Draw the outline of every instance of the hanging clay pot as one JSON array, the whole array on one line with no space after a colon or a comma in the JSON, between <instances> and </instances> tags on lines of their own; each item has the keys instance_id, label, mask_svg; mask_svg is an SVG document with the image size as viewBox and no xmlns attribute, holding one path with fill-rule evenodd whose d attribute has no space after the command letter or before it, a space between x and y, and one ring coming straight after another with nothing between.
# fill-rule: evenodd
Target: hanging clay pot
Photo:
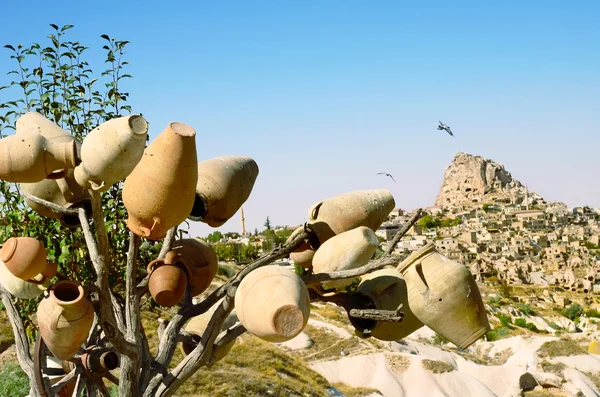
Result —
<instances>
[{"instance_id":1,"label":"hanging clay pot","mask_svg":"<svg viewBox=\"0 0 600 397\"><path fill-rule=\"evenodd\" d=\"M148 124L142 116L133 115L112 119L103 123L89 133L84 139L81 150L81 163L75 169L75 178L80 185L86 188L101 192L106 191L115 183L125 178L132 172L143 156L147 136Z\"/></svg>"},{"instance_id":2,"label":"hanging clay pot","mask_svg":"<svg viewBox=\"0 0 600 397\"><path fill-rule=\"evenodd\" d=\"M3 261L0 260L0 284L13 296L20 299L33 299L41 295L51 284L51 278L46 277L44 281L41 280L45 277L40 274L33 279L42 283L38 284L31 283L14 276L6 267ZM56 272L57 264L50 264L48 265L54 267L54 275Z\"/></svg>"},{"instance_id":3,"label":"hanging clay pot","mask_svg":"<svg viewBox=\"0 0 600 397\"><path fill-rule=\"evenodd\" d=\"M53 355L58 359L67 360L72 357L86 340L94 318L94 311L91 304L85 295L83 288L79 282L73 281L60 281L49 288L49 295L40 302L37 312L38 323L42 338Z\"/></svg>"},{"instance_id":4,"label":"hanging clay pot","mask_svg":"<svg viewBox=\"0 0 600 397\"><path fill-rule=\"evenodd\" d=\"M19 133L0 140L0 179L11 182L20 182L31 183L43 180L55 171L75 167L77 159L77 149L75 141L59 141L47 140L39 134L29 132Z\"/></svg>"},{"instance_id":5,"label":"hanging clay pot","mask_svg":"<svg viewBox=\"0 0 600 397\"><path fill-rule=\"evenodd\" d=\"M217 272L218 268L218 260L216 254L210 245L204 241L199 239L183 239L175 242L171 250L178 255L178 259L185 265L189 279L188 283L192 297L199 295L209 287Z\"/></svg>"},{"instance_id":6,"label":"hanging clay pot","mask_svg":"<svg viewBox=\"0 0 600 397\"><path fill-rule=\"evenodd\" d=\"M324 242L315 253L312 262L313 273L327 273L353 269L360 267L368 263L373 256L379 245L379 240L374 231L364 225L345 232L340 233ZM354 279L346 279L324 282L321 285L326 289L341 289L351 284Z\"/></svg>"},{"instance_id":7,"label":"hanging clay pot","mask_svg":"<svg viewBox=\"0 0 600 397\"><path fill-rule=\"evenodd\" d=\"M408 297L411 309L420 321L462 349L467 348L490 329L484 305L478 288L473 276L467 268L461 264L445 257L438 253L434 245L430 243L416 251L403 261L398 267L398 271L403 275L408 287Z\"/></svg>"},{"instance_id":8,"label":"hanging clay pot","mask_svg":"<svg viewBox=\"0 0 600 397\"><path fill-rule=\"evenodd\" d=\"M351 296L352 300L347 312L351 309L372 309L394 311L402 304L401 312L405 315L401 322L390 322L361 319L348 316L355 329L358 336L365 337L372 336L380 340L389 341L399 340L409 335L424 325L412 312L408 299L406 283L395 268L387 268L376 271L364 276L355 293Z\"/></svg>"},{"instance_id":9,"label":"hanging clay pot","mask_svg":"<svg viewBox=\"0 0 600 397\"><path fill-rule=\"evenodd\" d=\"M184 295L187 283L187 278L185 272L183 263L178 260L178 256L175 252L171 251L162 259L157 259L149 263L147 269L150 274L148 286L150 294L159 305L165 307L173 307Z\"/></svg>"},{"instance_id":10,"label":"hanging clay pot","mask_svg":"<svg viewBox=\"0 0 600 397\"><path fill-rule=\"evenodd\" d=\"M53 180L47 179L34 183L24 183L20 184L21 190L26 193L57 205L66 209L85 208L87 213L91 215L91 200L88 191L81 187L75 180L73 176L73 169L69 169L65 178L57 179ZM62 225L70 228L80 226L79 217L76 215L68 215L54 211L47 207L25 198L26 203L41 216L60 220Z\"/></svg>"},{"instance_id":11,"label":"hanging clay pot","mask_svg":"<svg viewBox=\"0 0 600 397\"><path fill-rule=\"evenodd\" d=\"M309 211L310 226L317 235L320 242L322 244L333 236L360 226L365 226L375 231L380 227L396 204L391 193L387 190L381 190L372 190L356 191L347 193L330 198L313 205Z\"/></svg>"},{"instance_id":12,"label":"hanging clay pot","mask_svg":"<svg viewBox=\"0 0 600 397\"><path fill-rule=\"evenodd\" d=\"M0 260L3 261L7 269L16 277L28 281L42 273L44 279L53 277L56 273L56 266L47 264L45 247L41 242L34 238L28 237L11 237L5 242L0 250Z\"/></svg>"},{"instance_id":13,"label":"hanging clay pot","mask_svg":"<svg viewBox=\"0 0 600 397\"><path fill-rule=\"evenodd\" d=\"M218 227L222 225L234 215L248 198L251 192L259 172L256 162L251 157L235 156L224 156L198 162L198 177L195 200L189 219L196 221L201 221L213 227Z\"/></svg>"},{"instance_id":14,"label":"hanging clay pot","mask_svg":"<svg viewBox=\"0 0 600 397\"><path fill-rule=\"evenodd\" d=\"M235 299L235 307L237 316L248 332L264 340L272 342L283 342L294 338L306 327L310 313L310 304L308 290L300 277L290 270L276 265L269 265L257 269L248 274L241 282L236 292Z\"/></svg>"},{"instance_id":15,"label":"hanging clay pot","mask_svg":"<svg viewBox=\"0 0 600 397\"><path fill-rule=\"evenodd\" d=\"M188 356L201 340L202 335L206 329L211 318L222 301L218 301L213 307L203 314L191 318L183 329L192 335L195 343L190 343L182 342L181 346L181 350L184 355ZM217 362L224 358L229 352L235 343L236 339L223 346L218 352L213 349L212 355L216 358L214 362ZM232 327L238 322L238 318L235 312L231 312L225 319L221 328L223 330Z\"/></svg>"},{"instance_id":16,"label":"hanging clay pot","mask_svg":"<svg viewBox=\"0 0 600 397\"><path fill-rule=\"evenodd\" d=\"M18 135L22 133L34 133L42 136L47 140L57 144L69 146L74 143L76 147L76 165L79 164L81 145L74 136L73 136L56 124L42 115L36 112L28 112L16 120L16 134ZM67 169L60 169L51 173L46 177L49 179L57 179L62 178L66 175Z\"/></svg>"},{"instance_id":17,"label":"hanging clay pot","mask_svg":"<svg viewBox=\"0 0 600 397\"><path fill-rule=\"evenodd\" d=\"M194 129L184 124L173 122L145 149L143 157L125 181L122 194L124 204L128 212L127 226L136 235L153 240L158 240L164 238L168 230L184 221L191 212L194 202L197 179L197 160Z\"/></svg>"},{"instance_id":18,"label":"hanging clay pot","mask_svg":"<svg viewBox=\"0 0 600 397\"><path fill-rule=\"evenodd\" d=\"M302 267L306 269L312 268L312 261L316 251L312 248L308 242L304 241L300 246L290 253L290 258L294 263L294 264ZM286 241L286 244L293 240L298 233L304 230L304 226L300 226L290 235Z\"/></svg>"}]
</instances>

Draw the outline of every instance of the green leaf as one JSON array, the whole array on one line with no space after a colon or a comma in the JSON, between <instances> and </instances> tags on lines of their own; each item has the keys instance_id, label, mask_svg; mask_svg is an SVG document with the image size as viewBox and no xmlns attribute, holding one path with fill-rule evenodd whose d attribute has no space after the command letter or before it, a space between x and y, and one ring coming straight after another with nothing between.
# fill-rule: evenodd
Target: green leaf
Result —
<instances>
[{"instance_id":1,"label":"green leaf","mask_svg":"<svg viewBox=\"0 0 600 397\"><path fill-rule=\"evenodd\" d=\"M103 33L100 37L108 41L110 41L110 39L108 35L104 34Z\"/></svg>"},{"instance_id":2,"label":"green leaf","mask_svg":"<svg viewBox=\"0 0 600 397\"><path fill-rule=\"evenodd\" d=\"M73 25L67 24L69 25L66 25L61 28L61 32L63 32L74 27L74 25Z\"/></svg>"},{"instance_id":3,"label":"green leaf","mask_svg":"<svg viewBox=\"0 0 600 397\"><path fill-rule=\"evenodd\" d=\"M55 24L50 24L51 27L58 31L59 29L59 27Z\"/></svg>"},{"instance_id":4,"label":"green leaf","mask_svg":"<svg viewBox=\"0 0 600 397\"><path fill-rule=\"evenodd\" d=\"M11 45L5 45L4 48L11 49L12 51L16 51L14 47Z\"/></svg>"}]
</instances>

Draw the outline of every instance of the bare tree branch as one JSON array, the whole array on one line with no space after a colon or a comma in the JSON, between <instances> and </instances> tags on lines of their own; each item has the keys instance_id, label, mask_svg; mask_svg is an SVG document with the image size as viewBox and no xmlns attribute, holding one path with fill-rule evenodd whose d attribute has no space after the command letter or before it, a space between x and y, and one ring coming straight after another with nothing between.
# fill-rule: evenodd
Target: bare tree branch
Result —
<instances>
[{"instance_id":1,"label":"bare tree branch","mask_svg":"<svg viewBox=\"0 0 600 397\"><path fill-rule=\"evenodd\" d=\"M31 195L21 190L21 194L27 199L36 203L44 206L58 213L77 216L78 214L78 209L70 209L64 208L56 204Z\"/></svg>"},{"instance_id":2,"label":"bare tree branch","mask_svg":"<svg viewBox=\"0 0 600 397\"><path fill-rule=\"evenodd\" d=\"M17 358L23 370L30 380L30 397L40 397L41 395L37 387L33 361L30 352L30 348L23 321L15 305L11 295L0 284L0 295L13 330L17 355Z\"/></svg>"},{"instance_id":3,"label":"bare tree branch","mask_svg":"<svg viewBox=\"0 0 600 397\"><path fill-rule=\"evenodd\" d=\"M352 278L360 276L382 268L389 265L397 265L401 260L401 256L395 255L384 255L378 259L370 261L368 264L358 268L349 270L326 273L320 273L302 277L306 285L310 285L332 280L336 280Z\"/></svg>"},{"instance_id":4,"label":"bare tree branch","mask_svg":"<svg viewBox=\"0 0 600 397\"><path fill-rule=\"evenodd\" d=\"M410 218L408 222L403 225L403 226L396 234L385 251L385 255L390 255L394 250L397 245L401 239L416 222L420 218L422 214L422 209L418 208L413 216Z\"/></svg>"}]
</instances>

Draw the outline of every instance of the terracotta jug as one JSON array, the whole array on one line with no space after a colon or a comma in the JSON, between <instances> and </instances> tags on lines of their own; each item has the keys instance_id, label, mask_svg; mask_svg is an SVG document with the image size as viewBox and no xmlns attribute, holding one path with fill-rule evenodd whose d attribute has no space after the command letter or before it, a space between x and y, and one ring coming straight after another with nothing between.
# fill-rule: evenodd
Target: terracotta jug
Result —
<instances>
[{"instance_id":1,"label":"terracotta jug","mask_svg":"<svg viewBox=\"0 0 600 397\"><path fill-rule=\"evenodd\" d=\"M222 225L234 215L248 198L251 192L259 172L256 162L251 157L235 156L223 156L198 163L198 178L196 189L195 202L189 218L196 221L201 221L213 227L218 227Z\"/></svg>"},{"instance_id":2,"label":"terracotta jug","mask_svg":"<svg viewBox=\"0 0 600 397\"><path fill-rule=\"evenodd\" d=\"M183 239L175 242L171 250L178 255L178 259L185 265L189 279L188 283L192 297L199 295L209 287L217 272L218 268L218 260L216 254L210 245L204 241L199 239Z\"/></svg>"},{"instance_id":3,"label":"terracotta jug","mask_svg":"<svg viewBox=\"0 0 600 397\"><path fill-rule=\"evenodd\" d=\"M310 304L308 290L300 277L290 270L276 265L269 265L257 269L248 274L241 282L236 292L235 305L237 316L248 332L264 340L272 342L281 342L289 340L298 335L306 326L310 313Z\"/></svg>"},{"instance_id":4,"label":"terracotta jug","mask_svg":"<svg viewBox=\"0 0 600 397\"><path fill-rule=\"evenodd\" d=\"M434 245L430 243L416 251L407 258L398 266L398 270L406 280L410 305L415 315L426 325L462 349L467 348L490 329L484 305L480 293L473 276L467 268L461 264L445 257L438 253Z\"/></svg>"},{"instance_id":5,"label":"terracotta jug","mask_svg":"<svg viewBox=\"0 0 600 397\"><path fill-rule=\"evenodd\" d=\"M81 157L80 156L81 145L74 136L73 136L56 124L42 115L36 112L28 112L16 120L16 134L27 133L35 133L44 137L45 139L54 143L69 146L74 143L76 147L76 166L79 162ZM62 178L66 175L67 169L61 169L53 172L46 177L50 179L55 179Z\"/></svg>"},{"instance_id":6,"label":"terracotta jug","mask_svg":"<svg viewBox=\"0 0 600 397\"><path fill-rule=\"evenodd\" d=\"M366 264L373 256L379 245L379 240L374 231L364 225L345 232L343 232L329 239L319 247L312 260L312 265L313 273L327 273L357 268ZM354 281L351 279L328 281L321 284L325 289L340 289L349 285Z\"/></svg>"},{"instance_id":7,"label":"terracotta jug","mask_svg":"<svg viewBox=\"0 0 600 397\"><path fill-rule=\"evenodd\" d=\"M21 299L33 299L39 296L52 284L50 278L46 278L43 282L41 273L33 279L42 283L38 284L31 283L14 276L6 267L3 261L0 260L0 283L4 288L6 290L15 297ZM51 264L50 266L57 267L57 264ZM54 269L54 274L57 272Z\"/></svg>"},{"instance_id":8,"label":"terracotta jug","mask_svg":"<svg viewBox=\"0 0 600 397\"><path fill-rule=\"evenodd\" d=\"M123 201L128 212L127 226L136 235L153 240L158 240L164 238L168 230L184 221L191 212L194 202L197 179L197 160L194 129L184 124L174 122L169 125L146 149L141 160L125 181L123 189Z\"/></svg>"},{"instance_id":9,"label":"terracotta jug","mask_svg":"<svg viewBox=\"0 0 600 397\"><path fill-rule=\"evenodd\" d=\"M83 288L79 282L73 281L60 281L49 288L49 295L40 302L37 312L37 317L41 335L48 348L56 358L64 360L70 359L87 339L94 317L93 307L85 295Z\"/></svg>"},{"instance_id":10,"label":"terracotta jug","mask_svg":"<svg viewBox=\"0 0 600 397\"><path fill-rule=\"evenodd\" d=\"M187 278L184 268L184 264L178 260L176 252L170 251L164 259L157 259L149 263L147 269L150 274L150 277L148 286L150 294L159 305L165 307L173 307L184 295L187 283Z\"/></svg>"},{"instance_id":11,"label":"terracotta jug","mask_svg":"<svg viewBox=\"0 0 600 397\"><path fill-rule=\"evenodd\" d=\"M194 337L195 344L182 342L181 346L181 350L184 355L188 356L201 340L201 338L211 318L219 305L220 305L221 301L217 302L210 310L203 314L195 317L192 317L185 326L184 329ZM212 355L216 358L214 362L218 362L226 356L234 345L236 340L234 339L233 341L224 346L220 351L216 352L214 350ZM221 329L226 329L235 325L238 321L237 315L232 311L225 320Z\"/></svg>"},{"instance_id":12,"label":"terracotta jug","mask_svg":"<svg viewBox=\"0 0 600 397\"><path fill-rule=\"evenodd\" d=\"M76 167L77 158L75 141L58 141L47 140L41 135L34 133L20 133L0 140L0 179L11 182L23 182L27 183L38 182L46 178L55 171Z\"/></svg>"},{"instance_id":13,"label":"terracotta jug","mask_svg":"<svg viewBox=\"0 0 600 397\"><path fill-rule=\"evenodd\" d=\"M312 268L312 261L316 250L313 250L308 242L304 242L296 249L290 253L290 259L297 265L302 267L306 269ZM287 243L294 239L296 235L305 228L302 226L295 230L288 238L285 243Z\"/></svg>"},{"instance_id":14,"label":"terracotta jug","mask_svg":"<svg viewBox=\"0 0 600 397\"><path fill-rule=\"evenodd\" d=\"M381 190L372 190L356 191L329 198L314 205L309 211L310 226L317 235L321 244L333 236L360 226L365 226L375 231L380 227L396 204L392 195L388 190L383 189Z\"/></svg>"},{"instance_id":15,"label":"terracotta jug","mask_svg":"<svg viewBox=\"0 0 600 397\"><path fill-rule=\"evenodd\" d=\"M386 341L395 341L406 337L423 326L423 324L412 311L408 299L406 283L395 268L386 268L371 273L364 276L352 297L351 305L346 309L373 309L395 311L402 304L401 312L405 315L401 322L389 322L361 319L348 316L355 329L358 336L365 337L373 336L378 339Z\"/></svg>"},{"instance_id":16,"label":"terracotta jug","mask_svg":"<svg viewBox=\"0 0 600 397\"><path fill-rule=\"evenodd\" d=\"M11 237L5 242L0 250L0 258L4 263L6 267L15 277L35 283L43 283L45 279L54 277L56 273L56 265L49 265L46 259L46 251L44 246L41 242L34 238L28 237ZM44 279L38 282L33 279L41 273Z\"/></svg>"},{"instance_id":17,"label":"terracotta jug","mask_svg":"<svg viewBox=\"0 0 600 397\"><path fill-rule=\"evenodd\" d=\"M148 124L142 116L133 115L112 119L103 123L91 131L84 139L81 150L81 163L75 169L75 178L80 185L86 188L101 192L106 191L115 183L125 178L132 172L143 156L147 136Z\"/></svg>"},{"instance_id":18,"label":"terracotta jug","mask_svg":"<svg viewBox=\"0 0 600 397\"><path fill-rule=\"evenodd\" d=\"M81 187L75 180L73 176L73 169L69 169L65 178L57 179L53 180L47 179L34 183L24 183L20 184L21 190L28 194L53 203L67 209L84 208L88 214L91 214L91 200L88 191ZM25 198L26 203L35 211L40 215L54 219L59 219L62 225L70 228L80 226L79 217L76 215L66 215L52 210L45 206Z\"/></svg>"}]
</instances>

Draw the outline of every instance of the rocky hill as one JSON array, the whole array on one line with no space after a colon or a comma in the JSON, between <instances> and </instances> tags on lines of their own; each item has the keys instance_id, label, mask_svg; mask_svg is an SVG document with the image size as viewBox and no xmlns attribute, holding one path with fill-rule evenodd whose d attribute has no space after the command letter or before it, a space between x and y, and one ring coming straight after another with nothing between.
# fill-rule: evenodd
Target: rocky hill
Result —
<instances>
[{"instance_id":1,"label":"rocky hill","mask_svg":"<svg viewBox=\"0 0 600 397\"><path fill-rule=\"evenodd\" d=\"M527 188L507 171L503 165L492 160L466 153L460 152L455 157L450 165L446 168L443 182L436 200L436 205L442 207L453 207L485 202L523 203L527 196L530 205L541 204L545 202L538 194L531 192L527 192Z\"/></svg>"}]
</instances>

